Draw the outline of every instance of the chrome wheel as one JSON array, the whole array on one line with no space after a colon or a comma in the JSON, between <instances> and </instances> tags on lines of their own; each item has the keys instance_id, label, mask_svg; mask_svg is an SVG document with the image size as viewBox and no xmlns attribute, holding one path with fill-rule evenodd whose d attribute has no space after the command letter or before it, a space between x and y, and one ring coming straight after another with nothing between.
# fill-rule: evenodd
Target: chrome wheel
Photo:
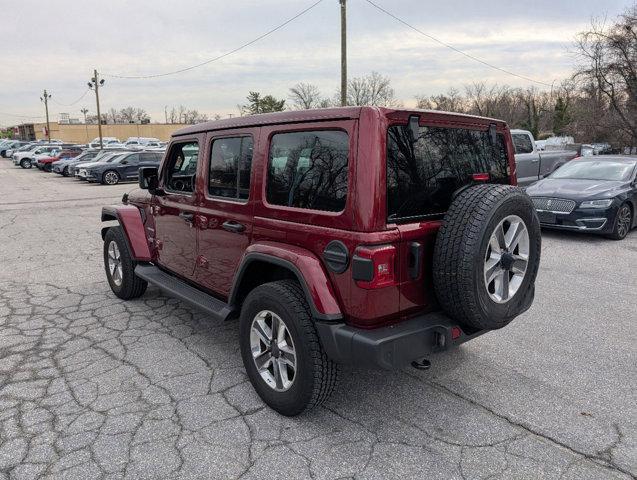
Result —
<instances>
[{"instance_id":1,"label":"chrome wheel","mask_svg":"<svg viewBox=\"0 0 637 480\"><path fill-rule=\"evenodd\" d=\"M250 332L250 344L253 360L259 374L269 387L277 391L284 391L289 389L295 380L297 360L294 343L285 322L274 312L267 310L263 310L256 315L252 322Z\"/></svg>"},{"instance_id":2,"label":"chrome wheel","mask_svg":"<svg viewBox=\"0 0 637 480\"><path fill-rule=\"evenodd\" d=\"M123 274L122 269L121 256L119 248L115 241L111 241L108 247L108 261L109 273L114 284L119 287L122 283Z\"/></svg>"},{"instance_id":3,"label":"chrome wheel","mask_svg":"<svg viewBox=\"0 0 637 480\"><path fill-rule=\"evenodd\" d=\"M118 183L119 179L117 173L110 171L104 174L104 182L110 185L114 185Z\"/></svg>"},{"instance_id":4,"label":"chrome wheel","mask_svg":"<svg viewBox=\"0 0 637 480\"><path fill-rule=\"evenodd\" d=\"M630 209L627 205L623 205L618 212L617 217L617 233L618 237L623 238L627 235L630 229L632 219Z\"/></svg>"},{"instance_id":5,"label":"chrome wheel","mask_svg":"<svg viewBox=\"0 0 637 480\"><path fill-rule=\"evenodd\" d=\"M484 264L484 282L490 298L497 303L503 304L509 301L518 291L525 277L528 264L530 249L529 233L524 221L516 215L510 215L501 221L493 231L486 249Z\"/></svg>"}]
</instances>

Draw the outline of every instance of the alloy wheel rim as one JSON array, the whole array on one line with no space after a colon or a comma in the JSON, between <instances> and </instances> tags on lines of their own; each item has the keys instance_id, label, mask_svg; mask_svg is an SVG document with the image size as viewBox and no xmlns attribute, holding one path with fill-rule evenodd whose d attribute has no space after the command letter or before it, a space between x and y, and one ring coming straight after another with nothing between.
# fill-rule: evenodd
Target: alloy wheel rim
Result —
<instances>
[{"instance_id":1,"label":"alloy wheel rim","mask_svg":"<svg viewBox=\"0 0 637 480\"><path fill-rule=\"evenodd\" d=\"M123 274L121 259L121 254L118 246L115 241L110 241L107 251L108 253L108 261L109 273L111 278L113 282L116 286L121 286L122 282Z\"/></svg>"},{"instance_id":2,"label":"alloy wheel rim","mask_svg":"<svg viewBox=\"0 0 637 480\"><path fill-rule=\"evenodd\" d=\"M484 260L484 282L489 297L495 302L501 304L507 303L518 291L527 273L530 250L530 243L528 230L523 220L516 215L510 215L500 221L492 233L486 248Z\"/></svg>"},{"instance_id":3,"label":"alloy wheel rim","mask_svg":"<svg viewBox=\"0 0 637 480\"><path fill-rule=\"evenodd\" d=\"M259 374L266 384L274 390L280 392L288 390L293 384L296 378L297 366L297 358L294 343L287 326L280 316L270 310L264 310L257 313L252 322L250 332L250 344L253 360Z\"/></svg>"},{"instance_id":4,"label":"alloy wheel rim","mask_svg":"<svg viewBox=\"0 0 637 480\"><path fill-rule=\"evenodd\" d=\"M618 214L618 236L623 237L627 235L631 218L630 217L630 211L627 206L623 206L620 210Z\"/></svg>"},{"instance_id":5,"label":"alloy wheel rim","mask_svg":"<svg viewBox=\"0 0 637 480\"><path fill-rule=\"evenodd\" d=\"M116 174L112 172L108 172L106 175L106 181L108 184L112 184L116 183L117 179L117 175Z\"/></svg>"}]
</instances>

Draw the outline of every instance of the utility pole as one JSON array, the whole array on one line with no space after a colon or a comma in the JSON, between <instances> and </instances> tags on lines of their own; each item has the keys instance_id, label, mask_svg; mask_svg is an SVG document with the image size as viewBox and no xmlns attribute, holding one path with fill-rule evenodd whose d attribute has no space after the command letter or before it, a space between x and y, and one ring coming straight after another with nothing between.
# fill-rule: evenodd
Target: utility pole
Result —
<instances>
[{"instance_id":1,"label":"utility pole","mask_svg":"<svg viewBox=\"0 0 637 480\"><path fill-rule=\"evenodd\" d=\"M86 116L89 110L85 107L83 107L80 111L84 116L84 122L85 126L87 143L90 141L88 131L87 118Z\"/></svg>"},{"instance_id":2,"label":"utility pole","mask_svg":"<svg viewBox=\"0 0 637 480\"><path fill-rule=\"evenodd\" d=\"M51 95L46 93L48 92L44 89L42 98L40 96L40 100L44 102L46 114L47 136L48 141L50 142L51 138L50 133L50 126L48 108L48 101L51 97Z\"/></svg>"},{"instance_id":3,"label":"utility pole","mask_svg":"<svg viewBox=\"0 0 637 480\"><path fill-rule=\"evenodd\" d=\"M96 69L94 69L94 75L88 83L89 89L94 89L96 96L97 114L98 126L98 130L100 141L100 149L103 149L101 113L100 112L99 91L99 87L104 85L104 79L99 79L98 73Z\"/></svg>"},{"instance_id":4,"label":"utility pole","mask_svg":"<svg viewBox=\"0 0 637 480\"><path fill-rule=\"evenodd\" d=\"M166 105L164 110L165 112L165 124L168 124L167 106Z\"/></svg>"},{"instance_id":5,"label":"utility pole","mask_svg":"<svg viewBox=\"0 0 637 480\"><path fill-rule=\"evenodd\" d=\"M345 106L347 103L347 46L346 33L347 28L346 15L346 0L339 0L341 9L341 106Z\"/></svg>"}]
</instances>

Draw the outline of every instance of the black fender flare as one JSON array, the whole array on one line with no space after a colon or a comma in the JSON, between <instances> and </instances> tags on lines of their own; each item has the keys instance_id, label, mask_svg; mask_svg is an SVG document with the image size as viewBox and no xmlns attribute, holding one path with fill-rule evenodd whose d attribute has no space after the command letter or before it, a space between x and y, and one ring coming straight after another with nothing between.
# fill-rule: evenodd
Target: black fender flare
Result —
<instances>
[{"instance_id":1,"label":"black fender flare","mask_svg":"<svg viewBox=\"0 0 637 480\"><path fill-rule=\"evenodd\" d=\"M258 252L250 252L245 255L235 275L232 288L228 299L228 303L232 309L238 309L237 304L239 289L246 271L253 262L257 261L269 263L275 266L284 268L290 271L297 279L303 291L314 318L320 321L331 322L338 322L343 320L343 313L323 313L318 310L304 276L299 268L291 261L267 254Z\"/></svg>"}]
</instances>

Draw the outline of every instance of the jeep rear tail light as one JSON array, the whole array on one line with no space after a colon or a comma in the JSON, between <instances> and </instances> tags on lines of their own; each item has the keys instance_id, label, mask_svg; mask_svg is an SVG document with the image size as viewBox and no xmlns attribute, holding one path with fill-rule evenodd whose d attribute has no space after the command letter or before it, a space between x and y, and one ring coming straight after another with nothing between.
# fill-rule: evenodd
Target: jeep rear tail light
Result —
<instances>
[{"instance_id":1,"label":"jeep rear tail light","mask_svg":"<svg viewBox=\"0 0 637 480\"><path fill-rule=\"evenodd\" d=\"M382 246L358 247L354 253L352 261L352 275L358 286L365 289L374 289L397 285L396 272L396 248L392 245L384 245Z\"/></svg>"},{"instance_id":2,"label":"jeep rear tail light","mask_svg":"<svg viewBox=\"0 0 637 480\"><path fill-rule=\"evenodd\" d=\"M490 177L489 173L475 173L472 175L472 179L475 181L487 181L491 178Z\"/></svg>"}]
</instances>

